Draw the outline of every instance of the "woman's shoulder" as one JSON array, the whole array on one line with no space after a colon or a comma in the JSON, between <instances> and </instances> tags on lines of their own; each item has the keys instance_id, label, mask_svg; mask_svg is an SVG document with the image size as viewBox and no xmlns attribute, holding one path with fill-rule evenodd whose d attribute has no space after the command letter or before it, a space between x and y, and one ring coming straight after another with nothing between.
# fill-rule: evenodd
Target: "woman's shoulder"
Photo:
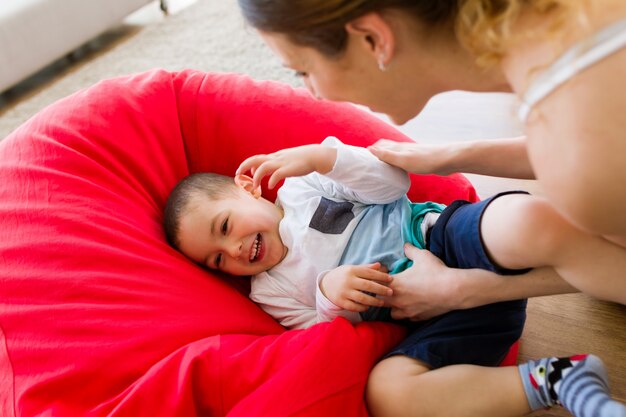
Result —
<instances>
[{"instance_id":1,"label":"woman's shoulder","mask_svg":"<svg viewBox=\"0 0 626 417\"><path fill-rule=\"evenodd\" d=\"M608 235L614 234L626 236L626 223L622 219L626 206L624 155L626 155L626 93L626 80L623 76L626 66L626 2L598 1L583 30L569 36L570 42L563 49L571 56L559 55L557 46L548 42L528 45L519 49L517 57L508 61L509 66L516 62L518 67L510 70L516 78L515 89L523 101L536 80L551 80L543 74L563 56L571 61L562 66L565 75L556 73L563 78L557 86L546 85L543 96L535 103L528 103L530 109L526 123L529 158L547 196L573 223L592 233ZM589 50L595 60L576 69L580 58ZM607 50L593 50L596 44Z\"/></svg>"},{"instance_id":2,"label":"woman's shoulder","mask_svg":"<svg viewBox=\"0 0 626 417\"><path fill-rule=\"evenodd\" d=\"M581 8L571 8L569 16L559 21L559 17L536 13L523 14L512 29L516 34L502 63L503 69L515 93L523 97L531 86L555 65L560 61L567 61L566 65L577 60L587 50L592 49L604 39L597 36L600 32L608 32L602 36L611 38L610 42L623 35L626 24L626 3L621 0L598 0L591 2L582 2ZM598 59L598 65L604 60ZM610 26L614 30L607 31Z\"/></svg>"}]
</instances>

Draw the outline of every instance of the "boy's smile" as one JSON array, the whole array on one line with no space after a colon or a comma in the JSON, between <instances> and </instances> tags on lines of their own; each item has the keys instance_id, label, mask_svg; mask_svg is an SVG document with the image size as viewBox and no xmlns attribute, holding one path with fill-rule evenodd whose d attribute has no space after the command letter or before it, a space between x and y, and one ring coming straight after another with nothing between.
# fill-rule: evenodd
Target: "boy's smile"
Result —
<instances>
[{"instance_id":1,"label":"boy's smile","mask_svg":"<svg viewBox=\"0 0 626 417\"><path fill-rule=\"evenodd\" d=\"M217 269L227 273L240 276L247 275L254 275L272 268L286 256L287 249L283 244L278 231L279 224L282 219L282 211L267 199L257 198L240 188L236 188L232 196L226 196L217 200L212 200L204 196L194 196L187 206L180 220L179 238L180 242L180 250L192 260L211 269Z\"/></svg>"}]
</instances>

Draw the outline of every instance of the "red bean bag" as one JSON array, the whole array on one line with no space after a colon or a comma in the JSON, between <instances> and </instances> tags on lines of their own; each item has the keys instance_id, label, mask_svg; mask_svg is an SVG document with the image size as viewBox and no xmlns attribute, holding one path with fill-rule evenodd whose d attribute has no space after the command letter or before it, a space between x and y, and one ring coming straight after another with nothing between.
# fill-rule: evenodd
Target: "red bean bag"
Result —
<instances>
[{"instance_id":1,"label":"red bean bag","mask_svg":"<svg viewBox=\"0 0 626 417\"><path fill-rule=\"evenodd\" d=\"M352 325L341 319L300 331L286 331L246 297L246 280L217 276L199 268L167 245L161 228L163 203L175 183L191 172L208 170L231 175L240 162L249 155L322 140L332 134L351 144L367 145L382 137L407 141L397 130L349 105L315 101L305 92L271 82L256 82L244 76L187 71L176 73L155 71L104 81L47 107L0 143L0 416L248 416L367 416L362 394L368 373L375 361L404 336L401 327L379 323ZM447 202L457 198L476 199L473 189L463 177L414 176L411 198Z\"/></svg>"}]
</instances>

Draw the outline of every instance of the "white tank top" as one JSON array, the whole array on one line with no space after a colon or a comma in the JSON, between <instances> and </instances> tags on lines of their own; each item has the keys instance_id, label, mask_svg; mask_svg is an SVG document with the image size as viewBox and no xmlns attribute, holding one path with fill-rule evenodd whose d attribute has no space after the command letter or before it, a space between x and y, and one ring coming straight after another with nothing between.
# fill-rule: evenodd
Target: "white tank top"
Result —
<instances>
[{"instance_id":1,"label":"white tank top","mask_svg":"<svg viewBox=\"0 0 626 417\"><path fill-rule=\"evenodd\" d=\"M533 107L565 82L581 71L626 46L626 19L622 19L574 45L561 55L560 58L534 80L523 96L518 115L522 123L525 123Z\"/></svg>"}]
</instances>

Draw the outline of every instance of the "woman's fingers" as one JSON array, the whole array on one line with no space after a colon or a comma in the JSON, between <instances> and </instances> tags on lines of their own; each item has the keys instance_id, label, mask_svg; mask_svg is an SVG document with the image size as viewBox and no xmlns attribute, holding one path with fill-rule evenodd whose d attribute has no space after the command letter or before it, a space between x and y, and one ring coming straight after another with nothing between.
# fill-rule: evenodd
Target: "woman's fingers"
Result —
<instances>
[{"instance_id":1,"label":"woman's fingers","mask_svg":"<svg viewBox=\"0 0 626 417\"><path fill-rule=\"evenodd\" d=\"M375 156L382 161L392 165L404 168L407 164L407 159L409 159L411 154L410 146L414 144L400 143L397 142L389 144L385 143L378 144L368 147L368 150Z\"/></svg>"},{"instance_id":2,"label":"woman's fingers","mask_svg":"<svg viewBox=\"0 0 626 417\"><path fill-rule=\"evenodd\" d=\"M383 147L379 147L375 145L371 146L370 145L367 149L375 156L379 159L385 162L388 162L388 158L389 158L391 153L385 148Z\"/></svg>"},{"instance_id":3,"label":"woman's fingers","mask_svg":"<svg viewBox=\"0 0 626 417\"><path fill-rule=\"evenodd\" d=\"M405 243L404 246L404 252L407 257L412 260L416 260L415 259L420 253L420 249L409 243Z\"/></svg>"}]
</instances>

